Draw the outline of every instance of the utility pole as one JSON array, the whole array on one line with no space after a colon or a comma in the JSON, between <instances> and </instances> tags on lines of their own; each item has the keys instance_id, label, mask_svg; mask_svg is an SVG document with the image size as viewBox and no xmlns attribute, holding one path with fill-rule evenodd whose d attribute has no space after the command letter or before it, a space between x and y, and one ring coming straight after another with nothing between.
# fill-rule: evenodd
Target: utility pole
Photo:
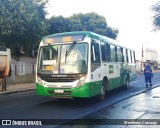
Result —
<instances>
[{"instance_id":1,"label":"utility pole","mask_svg":"<svg viewBox=\"0 0 160 128\"><path fill-rule=\"evenodd\" d=\"M141 59L141 72L143 72L143 63L144 55L143 48L143 44L142 42L142 46Z\"/></svg>"}]
</instances>

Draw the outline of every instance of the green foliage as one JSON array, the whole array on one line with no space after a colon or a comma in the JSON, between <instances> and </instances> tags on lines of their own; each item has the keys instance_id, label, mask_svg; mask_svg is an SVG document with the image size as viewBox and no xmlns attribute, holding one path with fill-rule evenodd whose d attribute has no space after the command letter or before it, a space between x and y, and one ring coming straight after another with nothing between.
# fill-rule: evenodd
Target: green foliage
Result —
<instances>
[{"instance_id":1,"label":"green foliage","mask_svg":"<svg viewBox=\"0 0 160 128\"><path fill-rule=\"evenodd\" d=\"M96 33L99 34L110 37L111 38L115 39L117 37L118 31L119 30L114 30L110 27L107 24L106 20L104 16L101 16L96 13L92 12L93 13L88 13L84 14L80 13L78 14L74 14L74 15L70 17L71 21L71 31L80 31L82 30L87 31L91 31Z\"/></svg>"},{"instance_id":2,"label":"green foliage","mask_svg":"<svg viewBox=\"0 0 160 128\"><path fill-rule=\"evenodd\" d=\"M107 36L111 38L116 39L118 32L118 30L117 29L113 29L107 25L107 24L106 20L104 16L101 16L93 12L92 13L88 13L84 14L80 13L79 14L75 14L72 16L68 18L65 18L61 16L55 17L51 17L51 19L49 19L50 27L51 25L49 32L51 34L63 32L72 31L91 31L102 35Z\"/></svg>"},{"instance_id":3,"label":"green foliage","mask_svg":"<svg viewBox=\"0 0 160 128\"><path fill-rule=\"evenodd\" d=\"M160 30L160 1L158 2L154 5L152 7L153 12L154 11L153 21L153 25L155 30Z\"/></svg>"},{"instance_id":4,"label":"green foliage","mask_svg":"<svg viewBox=\"0 0 160 128\"><path fill-rule=\"evenodd\" d=\"M78 20L79 25L83 27L81 29L88 31L92 31L100 34L104 32L102 31L105 31L105 29L107 26L107 24L105 18L102 16L97 15L99 14L93 13L80 14L82 13L78 14L74 14L71 18L71 19L73 22L74 20L73 25L75 21L75 24ZM73 30L75 29L73 28L72 28Z\"/></svg>"},{"instance_id":5,"label":"green foliage","mask_svg":"<svg viewBox=\"0 0 160 128\"><path fill-rule=\"evenodd\" d=\"M46 35L51 34L64 32L75 31L91 31L114 39L117 37L118 31L117 29L112 28L108 26L105 18L93 12L84 14L80 13L67 18L65 18L62 16L58 16L56 17L54 16L49 19L45 18L46 14L45 9L44 11L45 6L48 1L49 0L0 0L0 45L4 45L9 48L11 48L12 54L12 56L18 57L23 54L27 55L31 55L33 49L37 49L37 45L39 44L41 38Z\"/></svg>"},{"instance_id":6,"label":"green foliage","mask_svg":"<svg viewBox=\"0 0 160 128\"><path fill-rule=\"evenodd\" d=\"M45 14L44 7L47 1L41 0L37 1L33 0L1 0L0 3L0 17L1 15L0 22L0 45L4 45L10 48L11 48L13 56L15 56L19 57L21 52L22 54L23 52L28 55L31 53L32 48L35 44L36 42L38 43L40 39L43 35L47 34L47 28L45 18ZM24 51L22 52L19 51Z\"/></svg>"},{"instance_id":7,"label":"green foliage","mask_svg":"<svg viewBox=\"0 0 160 128\"><path fill-rule=\"evenodd\" d=\"M70 20L67 18L62 17L64 16L60 16L56 17L55 16L51 17L48 21L49 25L50 25L49 29L49 33L51 34L65 32L71 31L70 28Z\"/></svg>"}]
</instances>

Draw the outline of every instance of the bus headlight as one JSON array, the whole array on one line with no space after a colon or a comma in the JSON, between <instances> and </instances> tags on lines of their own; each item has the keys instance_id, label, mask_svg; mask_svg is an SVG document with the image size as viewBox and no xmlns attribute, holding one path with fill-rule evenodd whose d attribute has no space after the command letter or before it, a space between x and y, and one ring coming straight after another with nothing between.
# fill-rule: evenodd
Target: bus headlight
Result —
<instances>
[{"instance_id":1,"label":"bus headlight","mask_svg":"<svg viewBox=\"0 0 160 128\"><path fill-rule=\"evenodd\" d=\"M78 82L77 84L77 88L78 87L84 84L86 79L86 75L82 77L81 77Z\"/></svg>"},{"instance_id":2,"label":"bus headlight","mask_svg":"<svg viewBox=\"0 0 160 128\"><path fill-rule=\"evenodd\" d=\"M43 86L43 84L42 79L38 76L37 75L37 80L38 84Z\"/></svg>"}]
</instances>

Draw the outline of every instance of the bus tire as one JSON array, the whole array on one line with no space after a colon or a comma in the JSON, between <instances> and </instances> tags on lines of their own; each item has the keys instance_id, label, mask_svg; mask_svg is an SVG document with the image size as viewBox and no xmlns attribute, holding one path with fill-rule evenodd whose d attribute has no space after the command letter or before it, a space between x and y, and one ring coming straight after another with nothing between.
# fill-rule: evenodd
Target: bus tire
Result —
<instances>
[{"instance_id":1,"label":"bus tire","mask_svg":"<svg viewBox=\"0 0 160 128\"><path fill-rule=\"evenodd\" d=\"M130 77L128 75L125 81L125 89L128 89L130 84Z\"/></svg>"},{"instance_id":2,"label":"bus tire","mask_svg":"<svg viewBox=\"0 0 160 128\"><path fill-rule=\"evenodd\" d=\"M102 84L99 96L99 100L101 100L101 101L105 99L106 89L108 84L106 79L104 79Z\"/></svg>"}]
</instances>

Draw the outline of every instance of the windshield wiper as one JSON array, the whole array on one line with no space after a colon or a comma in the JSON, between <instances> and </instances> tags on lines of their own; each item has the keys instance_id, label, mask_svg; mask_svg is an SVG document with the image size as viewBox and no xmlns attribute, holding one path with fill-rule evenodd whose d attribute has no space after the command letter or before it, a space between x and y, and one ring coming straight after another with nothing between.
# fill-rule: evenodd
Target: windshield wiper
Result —
<instances>
[{"instance_id":1,"label":"windshield wiper","mask_svg":"<svg viewBox=\"0 0 160 128\"><path fill-rule=\"evenodd\" d=\"M71 52L77 42L75 40L66 51L65 56L65 62L66 64L66 60L68 56Z\"/></svg>"}]
</instances>

